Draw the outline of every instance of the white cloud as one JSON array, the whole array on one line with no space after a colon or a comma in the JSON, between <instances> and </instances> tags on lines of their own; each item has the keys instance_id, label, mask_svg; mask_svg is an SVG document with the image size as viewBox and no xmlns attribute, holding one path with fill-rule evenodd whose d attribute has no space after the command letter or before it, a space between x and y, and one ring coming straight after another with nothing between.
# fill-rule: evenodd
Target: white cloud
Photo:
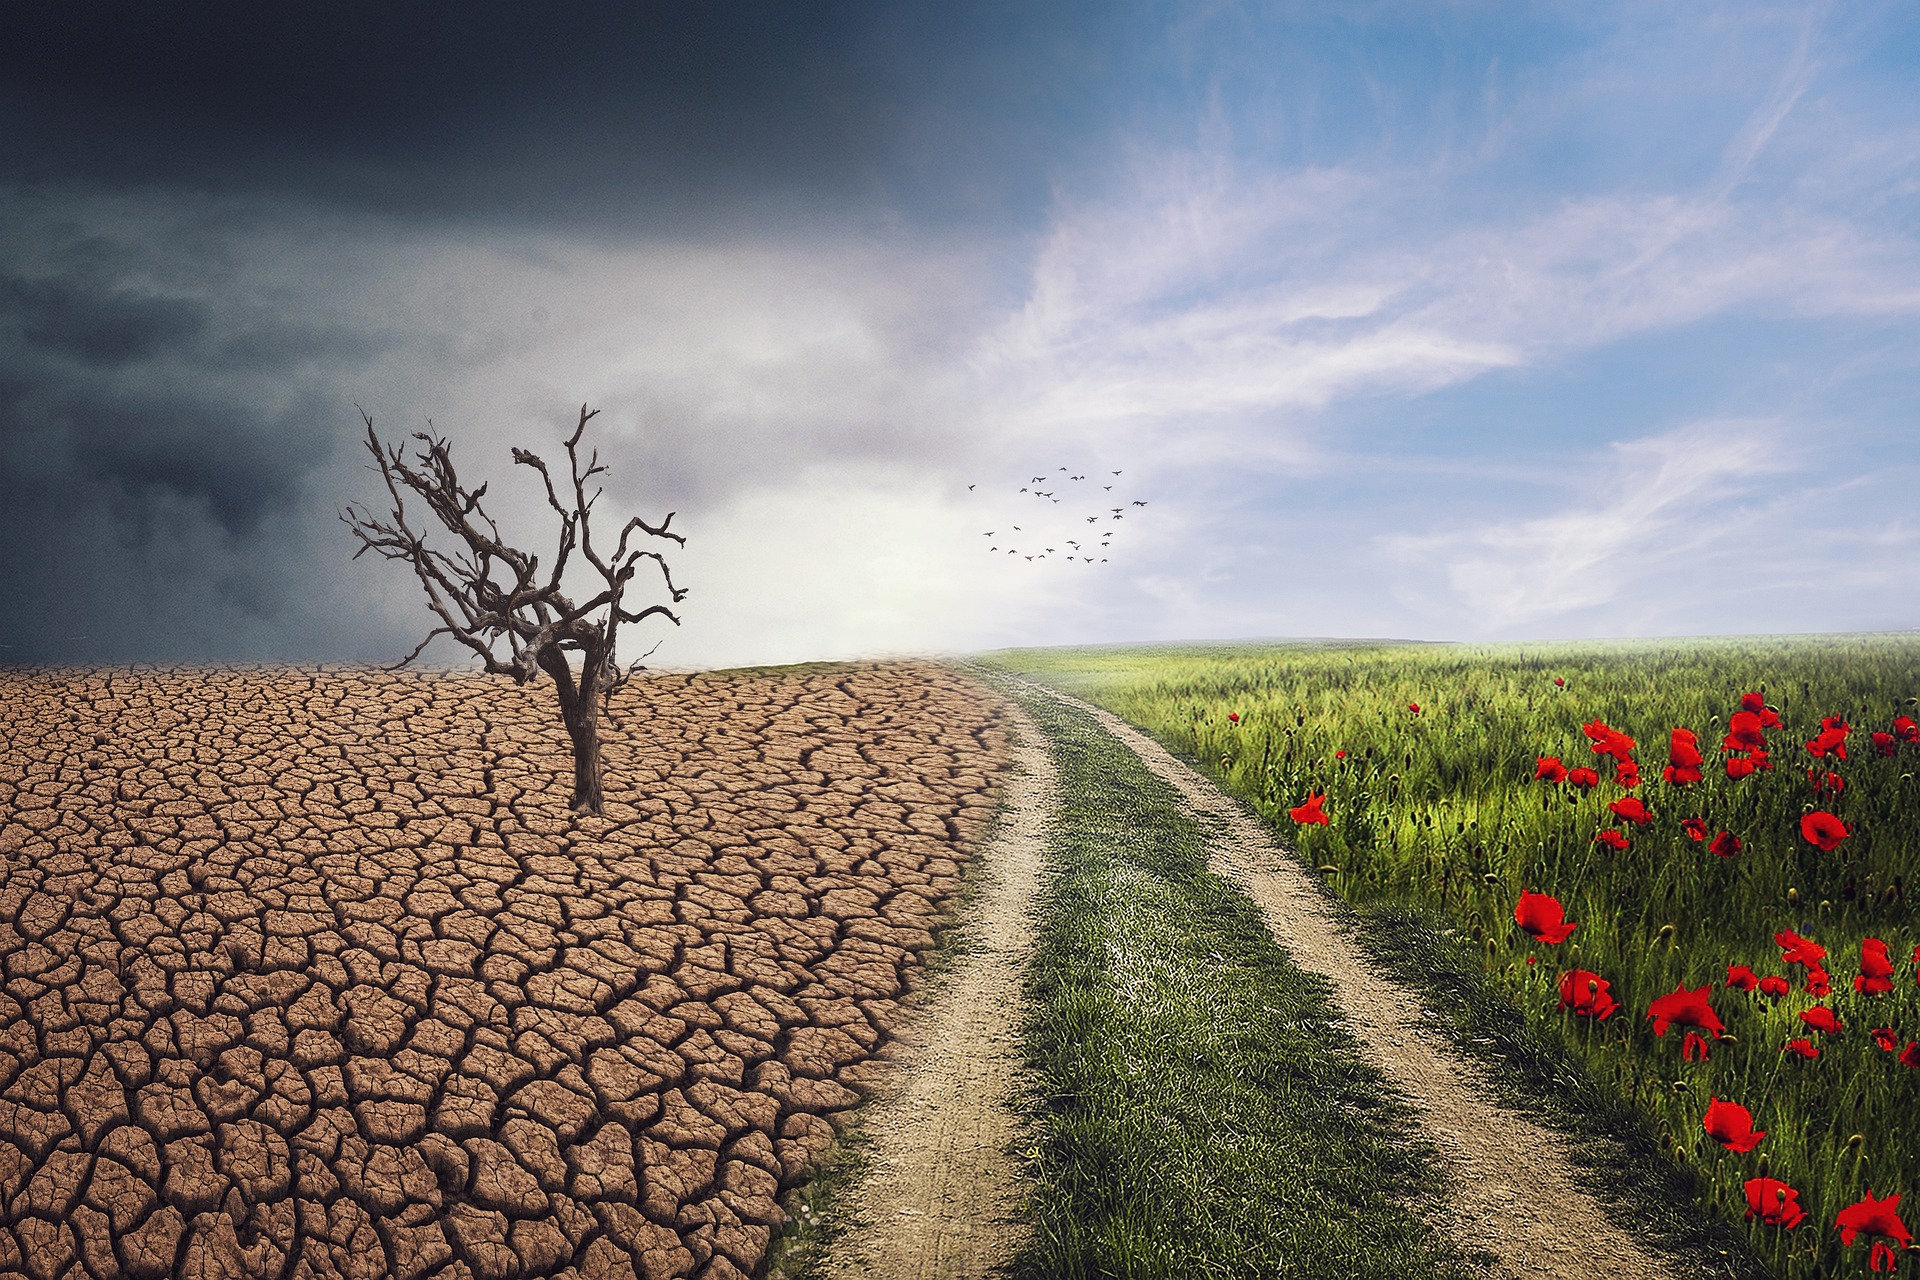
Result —
<instances>
[{"instance_id":1,"label":"white cloud","mask_svg":"<svg viewBox=\"0 0 1920 1280\"><path fill-rule=\"evenodd\" d=\"M1755 482L1793 469L1779 429L1771 424L1714 421L1616 445L1590 468L1575 467L1585 478L1572 504L1552 515L1466 524L1436 534L1383 536L1377 542L1388 555L1446 580L1454 599L1434 599L1429 589L1406 592L1418 605L1451 613L1482 634L1493 634L1631 601L1630 614L1642 614L1641 602L1630 600L1637 587L1681 563L1703 569L1724 554L1747 557L1771 504Z\"/></svg>"}]
</instances>

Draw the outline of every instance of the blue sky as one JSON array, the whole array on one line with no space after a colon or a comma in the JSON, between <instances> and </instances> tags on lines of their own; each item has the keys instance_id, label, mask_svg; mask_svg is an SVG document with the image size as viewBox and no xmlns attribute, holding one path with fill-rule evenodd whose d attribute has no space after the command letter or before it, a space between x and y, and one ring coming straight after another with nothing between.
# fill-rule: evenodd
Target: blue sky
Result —
<instances>
[{"instance_id":1,"label":"blue sky","mask_svg":"<svg viewBox=\"0 0 1920 1280\"><path fill-rule=\"evenodd\" d=\"M0 144L0 524L11 600L0 655L19 661L377 660L402 655L428 625L410 574L351 556L336 508L377 496L358 449L360 405L388 432L433 421L533 550L552 537L506 462L510 444L555 454L581 400L598 405L609 515L679 513L676 577L694 590L653 660L678 667L1098 641L1290 635L1471 639L1905 629L1919 625L1920 17L1898 6L1458 4L981 6L566 10L534 30L508 5L402 23L376 6L340 6L326 22L210 5L205 29L86 37L87 13L45 18L0 64L0 102L37 127ZM1102 563L1062 559L1089 527L1110 535Z\"/></svg>"}]
</instances>

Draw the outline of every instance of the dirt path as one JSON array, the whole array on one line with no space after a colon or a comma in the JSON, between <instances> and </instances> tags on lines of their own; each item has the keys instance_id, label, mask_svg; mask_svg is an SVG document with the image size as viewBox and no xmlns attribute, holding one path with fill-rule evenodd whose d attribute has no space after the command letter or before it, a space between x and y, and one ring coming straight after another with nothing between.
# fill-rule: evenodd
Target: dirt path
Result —
<instances>
[{"instance_id":1,"label":"dirt path","mask_svg":"<svg viewBox=\"0 0 1920 1280\"><path fill-rule=\"evenodd\" d=\"M1420 1025L1421 1007L1414 994L1374 974L1367 958L1328 909L1317 883L1240 806L1150 738L1109 713L1044 686L1027 687L1087 712L1184 797L1194 812L1223 831L1212 852L1211 869L1240 883L1261 907L1270 929L1301 967L1329 977L1353 1031L1391 1078L1424 1113L1425 1127L1455 1176L1455 1195L1450 1220L1438 1224L1465 1244L1497 1256L1502 1277L1662 1278L1674 1275L1612 1221L1605 1207L1576 1183L1565 1144L1556 1134L1498 1105L1478 1072Z\"/></svg>"},{"instance_id":2,"label":"dirt path","mask_svg":"<svg viewBox=\"0 0 1920 1280\"><path fill-rule=\"evenodd\" d=\"M980 855L983 879L962 926L971 945L939 981L927 1006L904 1029L897 1043L902 1075L862 1119L872 1143L872 1168L843 1203L855 1225L829 1247L825 1275L886 1280L969 1280L989 1274L1019 1246L1020 1180L1009 1151L1017 1130L1010 1099L1020 1064L1019 1027L1022 976L1032 943L1031 903L1040 882L1045 827L1054 802L1057 772L1036 725L1020 714L1000 825Z\"/></svg>"}]
</instances>

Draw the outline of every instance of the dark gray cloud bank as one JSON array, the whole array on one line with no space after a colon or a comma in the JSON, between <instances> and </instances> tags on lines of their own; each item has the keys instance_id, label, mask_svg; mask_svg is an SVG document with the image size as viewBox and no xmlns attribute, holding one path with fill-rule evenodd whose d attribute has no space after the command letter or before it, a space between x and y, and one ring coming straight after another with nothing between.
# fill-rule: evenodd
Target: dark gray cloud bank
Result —
<instances>
[{"instance_id":1,"label":"dark gray cloud bank","mask_svg":"<svg viewBox=\"0 0 1920 1280\"><path fill-rule=\"evenodd\" d=\"M0 542L8 608L0 618L0 659L23 662L386 657L417 627L418 603L398 619L340 565L351 545L332 508L374 491L359 482L357 400L399 431L460 404L437 388L543 342L542 330L565 323L578 267L553 266L551 297L512 297L525 275L488 290L458 247L484 241L493 264L517 257L534 277L555 243L618 252L623 245L940 234L984 226L1013 236L1038 216L1069 119L1052 105L1087 89L1104 64L1099 25L1063 6L1038 19L1017 6L357 4L59 4L10 9L0 48L0 304ZM657 434L631 465L684 500L722 482L695 440ZM660 417L718 432L666 392ZM586 389L553 387L550 425ZM777 467L792 442L758 441L761 463Z\"/></svg>"}]
</instances>

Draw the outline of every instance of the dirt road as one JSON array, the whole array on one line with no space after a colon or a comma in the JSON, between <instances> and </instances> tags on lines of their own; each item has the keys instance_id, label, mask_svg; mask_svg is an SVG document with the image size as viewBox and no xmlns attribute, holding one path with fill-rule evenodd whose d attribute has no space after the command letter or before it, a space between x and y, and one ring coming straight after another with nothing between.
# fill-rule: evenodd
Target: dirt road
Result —
<instances>
[{"instance_id":1,"label":"dirt road","mask_svg":"<svg viewBox=\"0 0 1920 1280\"><path fill-rule=\"evenodd\" d=\"M1450 1219L1437 1225L1464 1243L1496 1257L1501 1277L1563 1277L1567 1280L1662 1280L1675 1274L1614 1223L1604 1207L1575 1180L1565 1144L1556 1134L1498 1105L1478 1072L1420 1023L1421 1008L1415 995L1380 976L1328 907L1325 897L1300 863L1277 846L1265 828L1210 782L1173 757L1156 742L1104 710L1041 686L1027 687L1087 712L1183 796L1192 811L1215 830L1211 869L1242 884L1261 909L1272 932L1299 966L1329 978L1352 1030L1373 1058L1420 1109L1424 1128L1451 1169L1454 1190Z\"/></svg>"}]
</instances>

